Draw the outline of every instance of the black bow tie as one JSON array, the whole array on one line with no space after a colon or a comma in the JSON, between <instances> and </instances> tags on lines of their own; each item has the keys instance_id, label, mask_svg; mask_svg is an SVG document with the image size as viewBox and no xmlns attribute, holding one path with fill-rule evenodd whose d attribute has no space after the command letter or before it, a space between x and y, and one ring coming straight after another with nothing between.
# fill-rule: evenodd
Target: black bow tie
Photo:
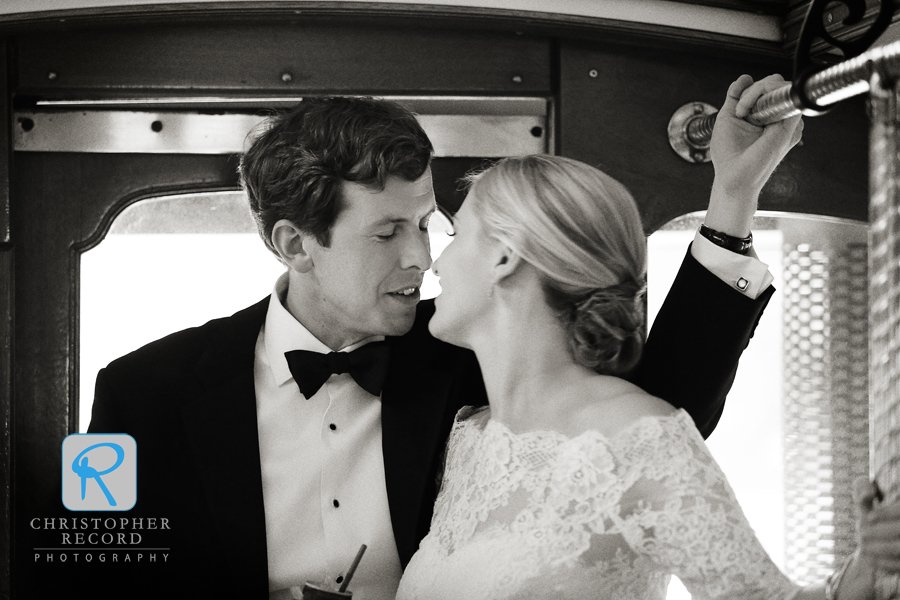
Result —
<instances>
[{"instance_id":1,"label":"black bow tie","mask_svg":"<svg viewBox=\"0 0 900 600\"><path fill-rule=\"evenodd\" d=\"M285 352L289 368L302 394L309 400L316 393L332 374L349 373L361 388L375 396L379 396L387 373L389 349L387 344L382 341L367 344L351 352L332 352L327 354L301 350L296 350Z\"/></svg>"}]
</instances>

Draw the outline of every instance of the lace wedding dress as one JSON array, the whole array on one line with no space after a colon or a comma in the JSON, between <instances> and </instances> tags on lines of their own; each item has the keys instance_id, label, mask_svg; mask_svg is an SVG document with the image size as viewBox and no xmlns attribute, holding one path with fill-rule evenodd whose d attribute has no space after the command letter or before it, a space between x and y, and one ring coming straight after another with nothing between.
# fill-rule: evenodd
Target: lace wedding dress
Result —
<instances>
[{"instance_id":1,"label":"lace wedding dress","mask_svg":"<svg viewBox=\"0 0 900 600\"><path fill-rule=\"evenodd\" d=\"M531 432L518 435L490 417L489 408L460 410L449 440L445 472L430 531L409 564L400 583L397 599L582 599L649 600L665 598L670 573L678 576L696 600L710 598L784 599L793 597L799 589L772 564L747 522L724 475L708 451L690 416L682 410L663 417L643 417L610 439L592 430L572 438L553 432Z\"/></svg>"}]
</instances>

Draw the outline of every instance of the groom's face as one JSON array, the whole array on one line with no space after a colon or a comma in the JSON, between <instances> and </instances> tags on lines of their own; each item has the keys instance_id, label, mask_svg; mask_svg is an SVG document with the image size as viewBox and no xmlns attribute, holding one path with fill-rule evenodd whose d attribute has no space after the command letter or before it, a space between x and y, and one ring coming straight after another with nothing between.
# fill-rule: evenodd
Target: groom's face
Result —
<instances>
[{"instance_id":1,"label":"groom's face","mask_svg":"<svg viewBox=\"0 0 900 600\"><path fill-rule=\"evenodd\" d=\"M342 209L331 231L330 244L327 248L314 244L311 253L313 264L312 272L317 298L314 318L327 325L332 339L340 339L335 345L346 345L374 335L402 335L412 327L424 273L432 265L427 227L436 205L429 168L421 178L412 182L393 176L388 178L384 190L378 191L357 183L342 181L340 193Z\"/></svg>"}]
</instances>

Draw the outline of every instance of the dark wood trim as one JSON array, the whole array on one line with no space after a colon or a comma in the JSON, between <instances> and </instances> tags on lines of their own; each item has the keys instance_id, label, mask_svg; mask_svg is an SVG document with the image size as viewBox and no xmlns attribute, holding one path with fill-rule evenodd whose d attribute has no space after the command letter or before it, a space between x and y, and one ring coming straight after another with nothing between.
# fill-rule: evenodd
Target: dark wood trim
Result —
<instances>
[{"instance_id":1,"label":"dark wood trim","mask_svg":"<svg viewBox=\"0 0 900 600\"><path fill-rule=\"evenodd\" d=\"M0 145L0 245L11 244L10 219L10 166L12 142L12 118L10 98L11 67L12 63L6 38L0 38L0 100Z\"/></svg>"},{"instance_id":2,"label":"dark wood trim","mask_svg":"<svg viewBox=\"0 0 900 600\"><path fill-rule=\"evenodd\" d=\"M10 167L12 139L10 133L12 116L9 98L9 67L7 39L0 39L0 598L11 598L12 526L11 484L12 480L12 368L14 293L14 272L10 212Z\"/></svg>"},{"instance_id":3,"label":"dark wood trim","mask_svg":"<svg viewBox=\"0 0 900 600\"><path fill-rule=\"evenodd\" d=\"M153 5L106 7L59 11L47 11L0 16L0 32L16 34L32 31L62 30L91 26L119 26L131 24L200 23L235 20L245 23L252 21L288 21L307 22L324 19L346 23L385 24L440 28L461 27L470 30L506 31L532 35L600 40L621 44L632 44L644 47L691 49L715 49L739 55L774 58L785 56L781 43L659 25L529 11L432 5L359 2L325 2L280 2L276 1L189 3L173 5ZM719 2L703 3L738 10L740 5L746 12L769 13L763 10L746 11L745 3L738 0L723 0Z\"/></svg>"},{"instance_id":4,"label":"dark wood trim","mask_svg":"<svg viewBox=\"0 0 900 600\"><path fill-rule=\"evenodd\" d=\"M12 485L13 478L12 443L13 401L12 373L13 365L12 353L13 345L14 280L14 253L12 249L0 249L0 598L10 598L12 594L12 558L13 550L12 527L13 520L12 507Z\"/></svg>"}]
</instances>

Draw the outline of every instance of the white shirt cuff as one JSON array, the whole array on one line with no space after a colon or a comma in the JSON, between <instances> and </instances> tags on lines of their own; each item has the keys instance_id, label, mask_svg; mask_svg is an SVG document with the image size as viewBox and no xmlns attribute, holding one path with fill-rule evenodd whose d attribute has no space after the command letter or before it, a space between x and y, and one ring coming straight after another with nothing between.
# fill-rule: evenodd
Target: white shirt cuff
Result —
<instances>
[{"instance_id":1,"label":"white shirt cuff","mask_svg":"<svg viewBox=\"0 0 900 600\"><path fill-rule=\"evenodd\" d=\"M760 261L752 247L748 255L742 255L716 245L701 235L698 230L695 236L691 249L692 256L705 268L732 288L742 294L752 299L756 299L761 293L769 287L774 279L768 269L768 265Z\"/></svg>"}]
</instances>

